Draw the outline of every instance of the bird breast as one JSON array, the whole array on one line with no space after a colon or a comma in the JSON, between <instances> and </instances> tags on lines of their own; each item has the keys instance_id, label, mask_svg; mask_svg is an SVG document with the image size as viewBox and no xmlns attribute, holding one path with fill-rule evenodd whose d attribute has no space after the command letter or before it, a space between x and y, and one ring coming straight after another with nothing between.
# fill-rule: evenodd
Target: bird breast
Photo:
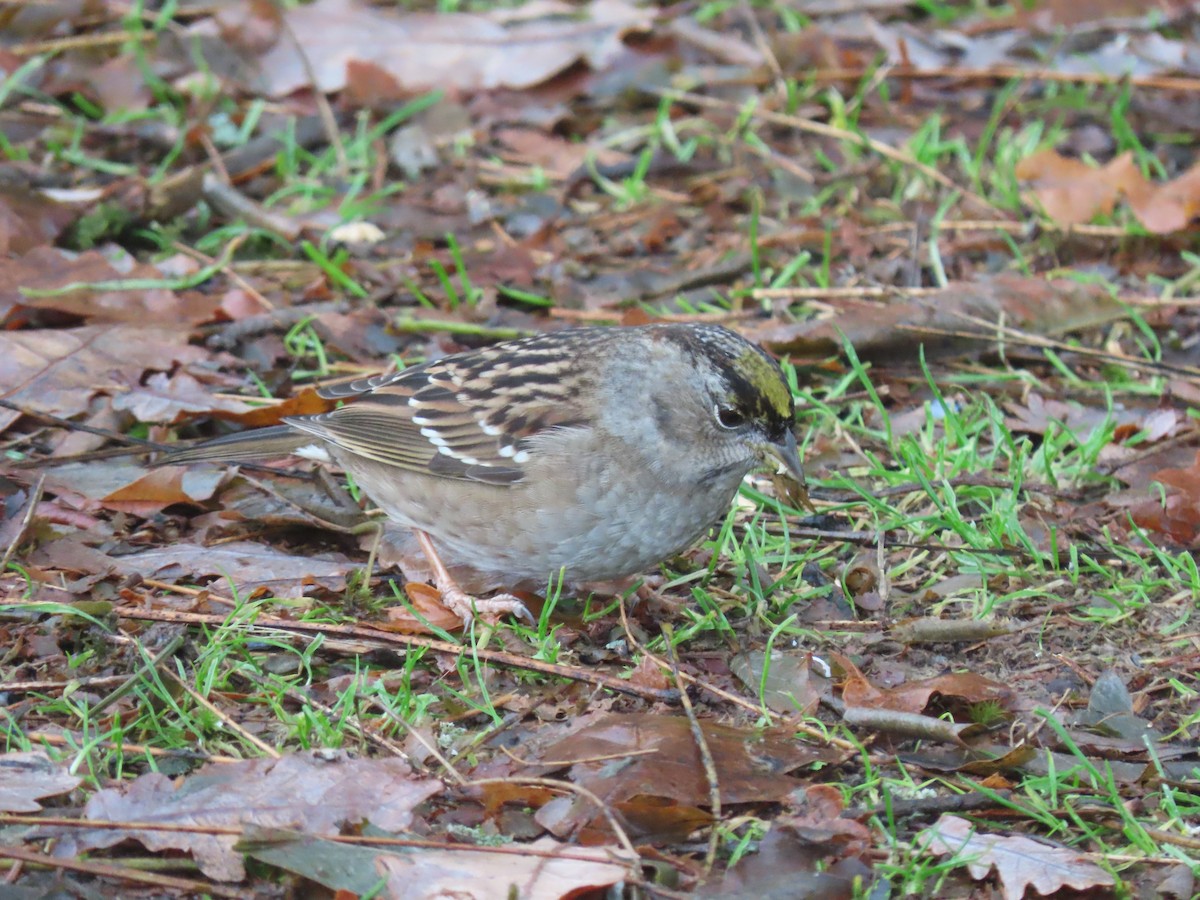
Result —
<instances>
[{"instance_id":1,"label":"bird breast","mask_svg":"<svg viewBox=\"0 0 1200 900\"><path fill-rule=\"evenodd\" d=\"M345 453L340 460L367 494L396 523L429 532L447 564L471 567L499 584L543 586L565 568L567 582L604 581L644 572L668 557L688 548L727 512L746 471L732 472L702 485L664 477L630 478L631 463L620 454L605 455L561 445L553 454L538 454L523 480L507 486L473 483L408 472Z\"/></svg>"}]
</instances>

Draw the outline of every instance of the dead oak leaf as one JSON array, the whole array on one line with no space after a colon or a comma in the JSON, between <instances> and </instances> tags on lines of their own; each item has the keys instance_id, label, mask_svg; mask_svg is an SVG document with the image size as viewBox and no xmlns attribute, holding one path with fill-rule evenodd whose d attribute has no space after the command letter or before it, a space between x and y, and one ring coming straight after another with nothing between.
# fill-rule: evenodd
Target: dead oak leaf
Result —
<instances>
[{"instance_id":1,"label":"dead oak leaf","mask_svg":"<svg viewBox=\"0 0 1200 900\"><path fill-rule=\"evenodd\" d=\"M542 750L543 757L559 767L569 765L569 780L582 785L619 811L636 835L684 834L708 821L709 783L687 718L657 714L607 714ZM720 786L723 803L777 802L798 784L788 773L821 760L822 754L800 746L782 732L737 728L702 720L700 724ZM601 839L608 829L591 803L578 797L560 797L541 807L535 818L545 828L560 837L580 829L583 842Z\"/></svg>"},{"instance_id":2,"label":"dead oak leaf","mask_svg":"<svg viewBox=\"0 0 1200 900\"><path fill-rule=\"evenodd\" d=\"M1144 176L1134 160L1132 152L1123 153L1102 166L1091 166L1079 159L1063 156L1051 148L1034 153L1017 163L1013 174L1027 185L1026 198L1030 205L1039 206L1050 219L1063 227L1089 223L1094 217L1111 213L1120 199L1124 198L1137 220L1149 231L1156 234L1167 234L1186 229L1200 212L1200 162L1174 179L1164 182L1152 182Z\"/></svg>"},{"instance_id":3,"label":"dead oak leaf","mask_svg":"<svg viewBox=\"0 0 1200 900\"><path fill-rule=\"evenodd\" d=\"M569 897L601 894L603 890L627 879L633 862L621 848L614 846L584 848L560 843L547 836L528 845L529 855L490 856L486 854L470 854L468 858L453 849L423 851L419 854L380 854L376 860L377 871L387 878L388 896L400 898L417 897L453 897L462 900L480 900L500 896L517 896L531 900L558 900ZM555 858L561 852L566 858Z\"/></svg>"},{"instance_id":4,"label":"dead oak leaf","mask_svg":"<svg viewBox=\"0 0 1200 900\"><path fill-rule=\"evenodd\" d=\"M974 825L965 819L952 815L943 815L936 824L922 832L933 852L962 858L973 878L981 880L995 867L1005 900L1020 900L1031 886L1038 895L1051 895L1067 887L1079 890L1111 886L1115 883L1112 875L1088 859L1086 854L1019 835L994 835L978 833Z\"/></svg>"},{"instance_id":5,"label":"dead oak leaf","mask_svg":"<svg viewBox=\"0 0 1200 900\"><path fill-rule=\"evenodd\" d=\"M354 65L378 68L375 79L390 79L396 89L408 93L436 89L471 92L501 88L528 89L581 61L600 71L618 57L626 32L648 30L649 20L643 11L621 0L593 0L579 9L576 16L504 23L491 16L471 13L397 13L349 0L322 0L289 10L284 17L294 40L279 39L258 61L262 89L276 98L315 85L324 93L342 90Z\"/></svg>"},{"instance_id":6,"label":"dead oak leaf","mask_svg":"<svg viewBox=\"0 0 1200 900\"><path fill-rule=\"evenodd\" d=\"M1200 452L1188 469L1162 469L1152 475L1150 479L1174 490L1161 499L1157 497L1140 503L1131 510L1132 519L1138 526L1165 535L1183 546L1193 546L1200 542Z\"/></svg>"},{"instance_id":7,"label":"dead oak leaf","mask_svg":"<svg viewBox=\"0 0 1200 900\"><path fill-rule=\"evenodd\" d=\"M151 828L73 829L63 835L55 853L69 857L89 849L110 847L127 839L135 839L152 851L173 849L192 853L205 876L222 881L241 881L246 874L241 853L236 850L238 835L201 833L205 827L282 828L318 835L336 835L343 826L369 822L388 831L402 831L411 825L415 806L441 792L441 781L415 777L407 763L396 758L354 759L341 752L332 756L297 754L275 759L259 759L206 765L177 784L159 772L145 773L123 788L101 790L88 801L83 818L93 820L196 826L197 831L158 831Z\"/></svg>"},{"instance_id":8,"label":"dead oak leaf","mask_svg":"<svg viewBox=\"0 0 1200 900\"><path fill-rule=\"evenodd\" d=\"M83 779L69 773L66 766L53 761L42 751L0 753L0 811L22 813L39 811L41 807L37 800L66 793L78 786Z\"/></svg>"},{"instance_id":9,"label":"dead oak leaf","mask_svg":"<svg viewBox=\"0 0 1200 900\"><path fill-rule=\"evenodd\" d=\"M176 363L189 364L210 358L207 351L187 345L187 334L177 329L142 328L126 325L101 325L67 329L40 329L0 334L0 383L6 386L6 399L15 404L66 419L86 411L94 394L108 392L114 384L137 382L147 370L168 371ZM0 433L9 427L21 414L15 411L0 409Z\"/></svg>"},{"instance_id":10,"label":"dead oak leaf","mask_svg":"<svg viewBox=\"0 0 1200 900\"><path fill-rule=\"evenodd\" d=\"M1123 153L1102 167L1091 166L1081 160L1064 156L1052 149L1045 149L1019 161L1014 172L1018 180L1028 183L1029 196L1054 222L1065 226L1085 224L1098 215L1111 213L1122 193L1140 190L1145 182L1133 159L1132 152Z\"/></svg>"}]
</instances>

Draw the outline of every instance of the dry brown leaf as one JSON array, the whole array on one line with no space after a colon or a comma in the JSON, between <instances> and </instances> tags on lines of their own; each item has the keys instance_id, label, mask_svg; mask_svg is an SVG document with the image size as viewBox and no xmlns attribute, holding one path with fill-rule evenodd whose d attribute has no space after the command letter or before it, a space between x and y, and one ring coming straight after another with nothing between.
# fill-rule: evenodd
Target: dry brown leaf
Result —
<instances>
[{"instance_id":1,"label":"dry brown leaf","mask_svg":"<svg viewBox=\"0 0 1200 900\"><path fill-rule=\"evenodd\" d=\"M1139 526L1165 535L1178 544L1189 547L1200 545L1200 453L1197 454L1193 463L1188 469L1161 469L1150 477L1154 480L1174 490L1161 500L1157 497L1141 502L1131 510L1133 521Z\"/></svg>"},{"instance_id":2,"label":"dry brown leaf","mask_svg":"<svg viewBox=\"0 0 1200 900\"><path fill-rule=\"evenodd\" d=\"M344 826L367 822L391 832L409 828L414 807L442 791L442 784L435 779L416 778L407 763L396 758L356 759L340 753L293 754L277 759L258 759L232 763L208 764L177 784L158 772L145 773L123 788L99 790L86 804L84 819L197 826L287 828L307 834L334 835ZM246 875L241 854L234 849L238 836L130 828L124 829L73 829L64 832L55 853L69 857L90 849L109 847L128 839L135 839L152 851L179 850L191 853L207 877L225 881L241 881Z\"/></svg>"},{"instance_id":3,"label":"dry brown leaf","mask_svg":"<svg viewBox=\"0 0 1200 900\"><path fill-rule=\"evenodd\" d=\"M126 385L138 382L147 370L167 371L177 363L188 363L208 359L208 351L187 345L187 334L179 329L139 328L121 325L100 325L74 329L36 330L0 333L0 383L6 387L5 399L33 410L67 418L86 411L92 395L107 389L117 375ZM18 412L2 409L0 413L0 433L8 428L19 416Z\"/></svg>"},{"instance_id":4,"label":"dry brown leaf","mask_svg":"<svg viewBox=\"0 0 1200 900\"><path fill-rule=\"evenodd\" d=\"M107 508L143 515L153 515L175 502L198 505L212 498L224 476L223 472L210 468L185 469L178 467L149 469L134 460L108 459L63 464L46 470L46 490L56 495L60 501L80 510L92 512Z\"/></svg>"},{"instance_id":5,"label":"dry brown leaf","mask_svg":"<svg viewBox=\"0 0 1200 900\"><path fill-rule=\"evenodd\" d=\"M1156 184L1145 178L1135 162L1131 150L1119 155L1103 166L1091 166L1078 159L1064 156L1051 149L1039 151L1017 163L1016 178L1029 183L1030 200L1062 227L1089 223L1094 217L1111 213L1119 199L1124 198L1140 223L1153 234L1168 234L1186 229L1200 212L1200 162L1173 180Z\"/></svg>"},{"instance_id":6,"label":"dry brown leaf","mask_svg":"<svg viewBox=\"0 0 1200 900\"><path fill-rule=\"evenodd\" d=\"M157 325L174 329L211 320L221 304L221 297L194 291L175 291L162 287L101 291L82 289L49 296L28 296L26 291L55 291L74 284L88 284L133 279L165 279L162 267L125 260L128 266L118 269L109 258L96 251L74 254L51 247L34 247L23 256L7 259L0 257L0 319L9 328L52 314L87 323L127 323L140 326Z\"/></svg>"},{"instance_id":7,"label":"dry brown leaf","mask_svg":"<svg viewBox=\"0 0 1200 900\"><path fill-rule=\"evenodd\" d=\"M1200 162L1173 180L1159 184L1144 183L1139 187L1128 192L1128 200L1130 207L1141 224L1154 234L1167 234L1186 229L1200 212Z\"/></svg>"},{"instance_id":8,"label":"dry brown leaf","mask_svg":"<svg viewBox=\"0 0 1200 900\"><path fill-rule=\"evenodd\" d=\"M1078 159L1063 156L1053 149L1045 149L1023 159L1016 164L1015 175L1020 181L1028 182L1031 195L1051 219L1063 226L1085 224L1098 215L1111 213L1120 195L1141 189L1145 182L1134 161L1132 152L1123 153L1102 167L1091 166Z\"/></svg>"},{"instance_id":9,"label":"dry brown leaf","mask_svg":"<svg viewBox=\"0 0 1200 900\"><path fill-rule=\"evenodd\" d=\"M66 766L52 760L42 751L0 753L0 812L28 813L39 811L42 807L36 800L69 792L82 783L83 779L68 772Z\"/></svg>"},{"instance_id":10,"label":"dry brown leaf","mask_svg":"<svg viewBox=\"0 0 1200 900\"><path fill-rule=\"evenodd\" d=\"M79 217L83 211L58 202L37 191L0 180L0 258L10 256L18 257L37 247L53 243L63 231Z\"/></svg>"},{"instance_id":11,"label":"dry brown leaf","mask_svg":"<svg viewBox=\"0 0 1200 900\"><path fill-rule=\"evenodd\" d=\"M346 86L349 65L372 65L394 80L397 90L408 93L437 89L473 92L504 87L520 89L537 85L582 59L595 69L602 69L622 50L622 36L633 30L645 30L649 24L648 15L622 0L594 0L580 9L578 17L516 22L508 27L484 15L461 13L396 13L350 0L322 0L292 9L286 15L288 27L311 64L319 91L336 93ZM280 39L259 61L262 86L267 94L281 97L311 86L309 73L292 39Z\"/></svg>"},{"instance_id":12,"label":"dry brown leaf","mask_svg":"<svg viewBox=\"0 0 1200 900\"><path fill-rule=\"evenodd\" d=\"M635 864L620 847L612 846L587 848L559 843L550 837L544 837L528 845L529 855L492 855L481 853L464 854L453 850L425 850L418 854L381 855L376 858L377 872L387 877L386 895L397 900L414 900L431 897L456 898L460 900L490 900L497 897L519 897L523 900L552 900L603 893L606 889L630 877L630 866ZM557 853L568 854L569 858L555 859Z\"/></svg>"},{"instance_id":13,"label":"dry brown leaf","mask_svg":"<svg viewBox=\"0 0 1200 900\"><path fill-rule=\"evenodd\" d=\"M441 598L441 591L423 582L409 582L404 585L405 594L412 605L412 609L402 605L390 606L386 611L386 621L377 626L384 630L408 634L432 634L434 629L459 630L464 626L461 618L447 607Z\"/></svg>"},{"instance_id":14,"label":"dry brown leaf","mask_svg":"<svg viewBox=\"0 0 1200 900\"><path fill-rule=\"evenodd\" d=\"M678 814L709 804L709 786L687 718L650 714L619 715L611 713L544 749L540 756L556 763L571 763L569 778L610 803L619 804L640 800L637 808L643 815L641 826L652 832L669 832L678 825ZM770 802L780 800L797 784L785 774L821 756L781 733L730 727L702 720L701 725L719 781L722 800L728 803ZM539 823L561 837L592 821L594 826L583 837L600 838L608 829L591 804L571 795L546 805L537 814ZM657 817L644 797L671 801L657 806Z\"/></svg>"},{"instance_id":15,"label":"dry brown leaf","mask_svg":"<svg viewBox=\"0 0 1200 900\"><path fill-rule=\"evenodd\" d=\"M922 713L935 695L957 699L968 703L991 702L1007 703L1013 694L1006 685L969 672L953 673L905 683L890 689L877 688L845 657L834 653L833 658L847 675L842 688L842 697L847 706L911 713Z\"/></svg>"},{"instance_id":16,"label":"dry brown leaf","mask_svg":"<svg viewBox=\"0 0 1200 900\"><path fill-rule=\"evenodd\" d=\"M963 858L973 879L982 880L995 866L1005 900L1020 900L1031 886L1035 893L1045 897L1068 887L1082 891L1099 887L1110 887L1115 883L1112 875L1088 859L1086 854L1063 847L1051 845L1020 835L990 835L976 832L976 826L959 816L943 815L935 825L923 831L922 835L928 839L933 852Z\"/></svg>"}]
</instances>

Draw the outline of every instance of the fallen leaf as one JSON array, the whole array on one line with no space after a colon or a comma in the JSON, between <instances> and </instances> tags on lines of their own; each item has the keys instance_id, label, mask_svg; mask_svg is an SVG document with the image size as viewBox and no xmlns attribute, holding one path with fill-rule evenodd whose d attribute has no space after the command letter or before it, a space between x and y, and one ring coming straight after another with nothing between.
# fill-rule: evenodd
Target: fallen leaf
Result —
<instances>
[{"instance_id":1,"label":"fallen leaf","mask_svg":"<svg viewBox=\"0 0 1200 900\"><path fill-rule=\"evenodd\" d=\"M1150 478L1172 489L1166 496L1145 500L1133 507L1131 514L1134 522L1139 526L1164 535L1181 545L1191 547L1200 544L1200 453L1197 454L1190 468L1174 468L1158 470Z\"/></svg>"},{"instance_id":2,"label":"fallen leaf","mask_svg":"<svg viewBox=\"0 0 1200 900\"><path fill-rule=\"evenodd\" d=\"M1124 198L1138 221L1149 231L1157 235L1185 230L1200 212L1200 162L1172 180L1158 183L1147 180L1134 161L1132 151L1121 154L1102 166L1091 166L1078 159L1064 156L1051 149L1045 149L1023 159L1015 167L1015 176L1028 184L1028 199L1060 226L1083 225L1097 216L1111 214L1119 199Z\"/></svg>"},{"instance_id":3,"label":"fallen leaf","mask_svg":"<svg viewBox=\"0 0 1200 900\"><path fill-rule=\"evenodd\" d=\"M956 282L932 294L914 299L873 302L858 299L836 302L836 315L797 322L772 319L744 327L743 334L775 353L814 357L839 352L845 340L850 341L858 354L875 360L912 359L914 344L922 344L927 356L988 350L999 338L993 323L1041 335L1056 335L1113 321L1127 314L1104 287L1062 279L1051 280L1003 273L971 282Z\"/></svg>"},{"instance_id":4,"label":"fallen leaf","mask_svg":"<svg viewBox=\"0 0 1200 900\"><path fill-rule=\"evenodd\" d=\"M119 556L111 556L76 540L63 539L47 544L34 552L34 562L84 574L107 575L115 573L175 581L214 578L223 579L226 586L244 596L261 589L276 597L303 597L315 587L337 592L345 589L345 574L358 565L339 553L327 559L312 555L295 556L263 544L234 542L212 547L182 542Z\"/></svg>"},{"instance_id":5,"label":"fallen leaf","mask_svg":"<svg viewBox=\"0 0 1200 900\"><path fill-rule=\"evenodd\" d=\"M77 509L91 513L106 508L147 516L155 514L175 503L198 505L212 498L225 474L217 469L185 469L178 467L148 469L137 461L114 459L64 464L47 469L45 486L47 491Z\"/></svg>"},{"instance_id":6,"label":"fallen leaf","mask_svg":"<svg viewBox=\"0 0 1200 900\"><path fill-rule=\"evenodd\" d=\"M1120 195L1140 190L1145 183L1130 150L1116 157L1103 167L1090 166L1081 160L1063 156L1053 149L1045 149L1021 160L1016 165L1014 174L1019 180L1027 183L1030 196L1053 221L1064 226L1086 224L1098 215L1111 213Z\"/></svg>"},{"instance_id":7,"label":"fallen leaf","mask_svg":"<svg viewBox=\"0 0 1200 900\"><path fill-rule=\"evenodd\" d=\"M172 375L159 371L125 392L114 394L113 403L114 409L130 411L140 422L175 424L186 418L210 414L219 411L231 416L245 416L259 409L238 400L216 396L197 379L186 372L178 372Z\"/></svg>"},{"instance_id":8,"label":"fallen leaf","mask_svg":"<svg viewBox=\"0 0 1200 900\"><path fill-rule=\"evenodd\" d=\"M59 203L43 194L24 186L0 180L0 257L19 257L36 247L54 243L60 234L82 214L82 210L77 210L65 204Z\"/></svg>"},{"instance_id":9,"label":"fallen leaf","mask_svg":"<svg viewBox=\"0 0 1200 900\"><path fill-rule=\"evenodd\" d=\"M278 98L313 85L326 94L344 89L351 64L374 66L393 80L401 95L428 90L484 91L503 87L520 89L537 85L582 59L595 69L602 69L620 52L624 33L649 27L648 14L620 0L595 0L581 7L574 17L515 22L509 27L485 15L462 13L401 13L348 0L322 0L287 11L287 31L296 39L280 39L258 62L263 90Z\"/></svg>"},{"instance_id":10,"label":"fallen leaf","mask_svg":"<svg viewBox=\"0 0 1200 900\"><path fill-rule=\"evenodd\" d=\"M638 798L661 798L672 802L658 807L663 816L673 815L681 807L696 808L709 803L709 786L690 725L685 717L645 714L623 715L611 714L604 717L544 749L543 756L558 766L570 764L569 778L614 805L628 803ZM797 785L786 773L820 758L816 752L779 733L700 722L720 784L723 803L771 802L779 800ZM543 806L536 819L559 837L593 821L597 836L607 830L592 804L572 795ZM645 815L642 825L650 830L670 828L666 821L656 821L644 801L636 807Z\"/></svg>"},{"instance_id":11,"label":"fallen leaf","mask_svg":"<svg viewBox=\"0 0 1200 900\"><path fill-rule=\"evenodd\" d=\"M316 835L337 835L343 826L368 822L387 831L403 831L412 824L414 807L442 791L441 781L416 777L407 763L397 758L355 759L342 752L332 754L295 754L276 759L260 759L206 765L177 784L160 772L145 773L123 788L101 790L86 803L84 819L195 826L199 831L157 831L148 828L74 829L63 832L55 855L69 857L88 850L108 847L133 838L152 851L173 849L191 853L206 876L221 881L241 881L246 875L241 854L235 850L237 835L199 833L203 826L285 828Z\"/></svg>"},{"instance_id":12,"label":"fallen leaf","mask_svg":"<svg viewBox=\"0 0 1200 900\"><path fill-rule=\"evenodd\" d=\"M376 859L377 872L387 877L387 895L396 900L418 900L430 897L452 897L458 900L490 900L497 897L518 897L524 900L561 900L575 896L596 895L629 878L631 865L635 863L620 847L612 846L586 848L560 843L548 836L527 845L530 855L491 855L473 852L467 860L462 853L451 850L427 850L420 853L379 855ZM556 859L555 854L562 854L567 858Z\"/></svg>"},{"instance_id":13,"label":"fallen leaf","mask_svg":"<svg viewBox=\"0 0 1200 900\"><path fill-rule=\"evenodd\" d=\"M104 392L116 374L126 384L137 382L147 370L160 371L169 370L177 363L191 363L210 358L205 350L187 345L187 334L176 329L139 328L127 325L100 325L69 329L50 329L0 333L0 383L6 386L5 399L33 410L68 419L86 411L93 394ZM0 434L20 417L20 412L0 408Z\"/></svg>"},{"instance_id":14,"label":"fallen leaf","mask_svg":"<svg viewBox=\"0 0 1200 900\"><path fill-rule=\"evenodd\" d=\"M71 285L126 281L136 286L134 279L161 281L169 277L163 270L166 264L149 265L118 254L115 260L97 251L71 253L54 247L40 246L19 257L0 258L0 322L10 328L53 315L91 324L120 323L141 326L156 325L177 330L181 324L196 324L211 320L223 301L219 295L192 290L172 290L164 286L98 290L84 288L58 292ZM180 273L174 271L170 277L178 277Z\"/></svg>"},{"instance_id":15,"label":"fallen leaf","mask_svg":"<svg viewBox=\"0 0 1200 900\"><path fill-rule=\"evenodd\" d=\"M1088 859L1087 854L1020 835L992 835L978 833L972 823L960 817L946 814L934 825L920 833L929 840L930 851L963 859L972 877L981 881L995 866L1005 900L1020 900L1031 886L1036 894L1047 896L1066 888L1082 891L1115 884L1112 875Z\"/></svg>"},{"instance_id":16,"label":"fallen leaf","mask_svg":"<svg viewBox=\"0 0 1200 900\"><path fill-rule=\"evenodd\" d=\"M26 813L39 811L42 807L36 800L66 793L77 787L84 779L68 772L66 765L53 761L43 751L20 751L0 754L0 812Z\"/></svg>"}]
</instances>

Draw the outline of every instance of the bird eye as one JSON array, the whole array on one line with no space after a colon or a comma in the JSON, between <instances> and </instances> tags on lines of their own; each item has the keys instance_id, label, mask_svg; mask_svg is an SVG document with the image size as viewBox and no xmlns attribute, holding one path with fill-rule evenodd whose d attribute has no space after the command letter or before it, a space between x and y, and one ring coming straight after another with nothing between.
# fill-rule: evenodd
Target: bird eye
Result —
<instances>
[{"instance_id":1,"label":"bird eye","mask_svg":"<svg viewBox=\"0 0 1200 900\"><path fill-rule=\"evenodd\" d=\"M715 408L716 417L718 422L723 428L730 429L738 429L746 424L746 418L740 411L733 407L717 405Z\"/></svg>"}]
</instances>

